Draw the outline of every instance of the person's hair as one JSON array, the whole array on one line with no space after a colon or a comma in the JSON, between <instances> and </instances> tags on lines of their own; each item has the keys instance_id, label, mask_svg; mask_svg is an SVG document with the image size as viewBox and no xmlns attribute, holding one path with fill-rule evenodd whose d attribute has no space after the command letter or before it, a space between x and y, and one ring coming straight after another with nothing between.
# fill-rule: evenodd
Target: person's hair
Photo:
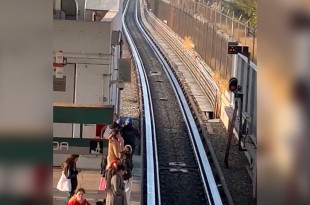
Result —
<instances>
[{"instance_id":1,"label":"person's hair","mask_svg":"<svg viewBox=\"0 0 310 205\"><path fill-rule=\"evenodd\" d=\"M123 164L119 164L117 167L117 171L126 171L126 169L124 165Z\"/></svg>"},{"instance_id":2,"label":"person's hair","mask_svg":"<svg viewBox=\"0 0 310 205\"><path fill-rule=\"evenodd\" d=\"M69 157L68 157L62 165L63 170L64 169L69 166L72 165L70 166L74 165L75 162L74 162L77 157L78 159L79 155L73 154Z\"/></svg>"},{"instance_id":3,"label":"person's hair","mask_svg":"<svg viewBox=\"0 0 310 205\"><path fill-rule=\"evenodd\" d=\"M79 192L83 192L85 194L86 193L84 188L79 188L75 190L75 194L77 194Z\"/></svg>"},{"instance_id":4,"label":"person's hair","mask_svg":"<svg viewBox=\"0 0 310 205\"><path fill-rule=\"evenodd\" d=\"M111 133L111 138L117 139L117 135L119 132L119 130L115 129L113 129Z\"/></svg>"},{"instance_id":5,"label":"person's hair","mask_svg":"<svg viewBox=\"0 0 310 205\"><path fill-rule=\"evenodd\" d=\"M76 193L70 198L69 202L70 202L76 199L76 194L78 194L78 192L82 192L84 195L86 193L84 188L78 188L80 189L76 189L74 193Z\"/></svg>"}]
</instances>

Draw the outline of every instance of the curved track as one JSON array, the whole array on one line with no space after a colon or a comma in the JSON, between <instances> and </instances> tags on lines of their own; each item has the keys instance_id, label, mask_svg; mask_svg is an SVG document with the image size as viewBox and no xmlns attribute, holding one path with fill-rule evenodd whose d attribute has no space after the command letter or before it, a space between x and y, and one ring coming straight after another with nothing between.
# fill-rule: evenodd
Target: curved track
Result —
<instances>
[{"instance_id":1,"label":"curved track","mask_svg":"<svg viewBox=\"0 0 310 205\"><path fill-rule=\"evenodd\" d=\"M140 75L140 81L142 88L144 112L146 168L145 177L147 181L144 204L186 204L190 205L201 204L222 204L207 157L204 151L197 128L184 96L180 88L167 63L143 28L138 17L139 12L136 13L136 8L137 1L133 0L129 0L125 10L124 23L124 31Z\"/></svg>"}]
</instances>

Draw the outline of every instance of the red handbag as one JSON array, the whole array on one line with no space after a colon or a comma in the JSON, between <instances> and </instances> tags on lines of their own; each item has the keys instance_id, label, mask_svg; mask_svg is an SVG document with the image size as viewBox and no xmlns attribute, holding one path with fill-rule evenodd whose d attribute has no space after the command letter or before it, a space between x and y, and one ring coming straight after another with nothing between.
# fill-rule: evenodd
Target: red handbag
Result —
<instances>
[{"instance_id":1,"label":"red handbag","mask_svg":"<svg viewBox=\"0 0 310 205\"><path fill-rule=\"evenodd\" d=\"M106 178L105 177L101 177L99 185L99 188L97 189L101 190L105 190L106 188Z\"/></svg>"}]
</instances>

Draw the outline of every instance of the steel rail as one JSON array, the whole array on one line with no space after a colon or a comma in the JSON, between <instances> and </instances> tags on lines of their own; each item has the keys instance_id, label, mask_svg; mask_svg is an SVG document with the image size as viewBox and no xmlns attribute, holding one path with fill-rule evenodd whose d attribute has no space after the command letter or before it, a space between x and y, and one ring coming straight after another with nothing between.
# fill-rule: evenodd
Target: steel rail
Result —
<instances>
[{"instance_id":1,"label":"steel rail","mask_svg":"<svg viewBox=\"0 0 310 205\"><path fill-rule=\"evenodd\" d=\"M128 9L129 1L127 1L125 9L122 18L123 30L129 46L135 62L136 67L138 71L139 75L140 84L142 88L142 98L144 114L145 135L146 151L147 181L147 205L155 205L160 204L160 187L155 183L158 182L158 168L157 159L152 156L157 156L156 141L155 135L156 137L154 118L153 107L151 97L150 89L143 63L136 46L129 32L125 22L125 17Z\"/></svg>"},{"instance_id":2,"label":"steel rail","mask_svg":"<svg viewBox=\"0 0 310 205\"><path fill-rule=\"evenodd\" d=\"M145 31L144 27L140 22L137 11L140 4L136 4L135 17L136 23L139 29L160 61L163 67L166 74L169 79L174 91L181 109L184 120L189 131L190 139L192 143L194 151L198 164L202 180L203 180L204 187L208 197L209 203L210 204L222 205L222 201L212 172L211 167L205 152L195 121L188 104L180 86L170 67L164 57L158 46L149 34Z\"/></svg>"},{"instance_id":3,"label":"steel rail","mask_svg":"<svg viewBox=\"0 0 310 205\"><path fill-rule=\"evenodd\" d=\"M191 57L192 53L189 51L184 51L181 39L175 36L176 35L159 20L154 17L153 14L147 11L145 16L149 18L149 21L153 27L160 27L160 29L156 29L158 34L162 37L167 44L172 48L177 55L187 67L194 77L203 91L209 99L212 106L215 107L216 99L216 94L218 90L217 85L213 82L212 78L213 72L206 67L202 67L201 63L199 60L195 60ZM200 63L198 65L197 61Z\"/></svg>"}]
</instances>

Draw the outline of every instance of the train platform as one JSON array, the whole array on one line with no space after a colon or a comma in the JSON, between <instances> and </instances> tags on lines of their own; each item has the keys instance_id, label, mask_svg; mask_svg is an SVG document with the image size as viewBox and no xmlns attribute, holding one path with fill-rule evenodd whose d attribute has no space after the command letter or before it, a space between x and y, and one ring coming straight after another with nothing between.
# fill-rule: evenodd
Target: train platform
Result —
<instances>
[{"instance_id":1,"label":"train platform","mask_svg":"<svg viewBox=\"0 0 310 205\"><path fill-rule=\"evenodd\" d=\"M100 178L100 170L90 170L82 169L78 177L79 184L78 187L83 187L86 191L86 199L93 205L97 201L101 200L102 202L105 197L105 192L98 190ZM141 182L142 166L141 168L142 162L142 157L134 154L133 159L134 166L133 171L133 182L130 200L130 205L141 205ZM61 174L61 168L53 168L53 205L64 205L66 200L67 193L58 191L56 188L56 186Z\"/></svg>"}]
</instances>

